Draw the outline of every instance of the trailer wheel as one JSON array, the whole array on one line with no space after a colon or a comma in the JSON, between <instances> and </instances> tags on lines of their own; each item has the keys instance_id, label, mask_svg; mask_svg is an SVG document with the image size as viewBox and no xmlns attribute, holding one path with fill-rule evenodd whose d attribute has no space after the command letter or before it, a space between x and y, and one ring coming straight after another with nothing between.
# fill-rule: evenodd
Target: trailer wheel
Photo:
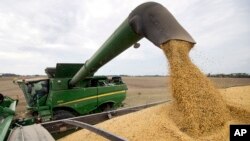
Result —
<instances>
[{"instance_id":1,"label":"trailer wheel","mask_svg":"<svg viewBox=\"0 0 250 141\"><path fill-rule=\"evenodd\" d=\"M76 116L72 113L68 111L64 110L56 110L58 111L54 111L54 113L53 120L57 120L69 118L75 117Z\"/></svg>"}]
</instances>

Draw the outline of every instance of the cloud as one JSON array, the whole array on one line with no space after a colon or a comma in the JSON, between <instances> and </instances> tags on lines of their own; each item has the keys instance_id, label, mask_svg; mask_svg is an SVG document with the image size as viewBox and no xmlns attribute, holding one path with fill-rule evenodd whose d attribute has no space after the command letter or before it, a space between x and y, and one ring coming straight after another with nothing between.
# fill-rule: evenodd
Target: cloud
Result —
<instances>
[{"instance_id":1,"label":"cloud","mask_svg":"<svg viewBox=\"0 0 250 141\"><path fill-rule=\"evenodd\" d=\"M26 0L28 1L9 0L0 2L0 57L1 67L0 72L9 72L21 74L44 74L44 69L48 66L55 66L57 62L62 62L83 63L93 55L96 50L100 47L136 6L146 1L143 0L132 1L124 0L109 0L105 1L93 0L75 0L71 1L65 0L57 0L51 1L47 0L39 1ZM219 73L242 72L250 73L249 58L248 52L250 52L249 43L250 28L249 27L249 20L250 12L249 7L250 3L246 0L239 1L227 0L219 0L215 1L203 0L190 0L172 1L158 0L156 1L168 8L185 29L193 36L197 43L190 55L193 61L206 73ZM141 45L139 49L130 48L98 71L98 74L129 74L133 75L154 74L166 74L168 66L164 55L161 50L145 39L140 41Z\"/></svg>"}]
</instances>

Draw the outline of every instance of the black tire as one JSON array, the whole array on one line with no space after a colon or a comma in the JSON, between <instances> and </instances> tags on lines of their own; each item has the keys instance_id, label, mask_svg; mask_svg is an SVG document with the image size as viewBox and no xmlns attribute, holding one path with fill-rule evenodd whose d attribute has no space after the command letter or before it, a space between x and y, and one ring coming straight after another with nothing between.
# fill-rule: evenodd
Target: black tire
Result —
<instances>
[{"instance_id":1,"label":"black tire","mask_svg":"<svg viewBox=\"0 0 250 141\"><path fill-rule=\"evenodd\" d=\"M38 112L36 111L34 112L33 112L30 114L34 117L38 117Z\"/></svg>"},{"instance_id":2,"label":"black tire","mask_svg":"<svg viewBox=\"0 0 250 141\"><path fill-rule=\"evenodd\" d=\"M56 110L58 111L54 111L53 121L54 120L59 120L69 118L75 117L75 115L71 112L64 110Z\"/></svg>"},{"instance_id":3,"label":"black tire","mask_svg":"<svg viewBox=\"0 0 250 141\"><path fill-rule=\"evenodd\" d=\"M110 103L106 104L105 104L100 107L101 111L104 112L108 111L113 110L113 104L108 104Z\"/></svg>"}]
</instances>

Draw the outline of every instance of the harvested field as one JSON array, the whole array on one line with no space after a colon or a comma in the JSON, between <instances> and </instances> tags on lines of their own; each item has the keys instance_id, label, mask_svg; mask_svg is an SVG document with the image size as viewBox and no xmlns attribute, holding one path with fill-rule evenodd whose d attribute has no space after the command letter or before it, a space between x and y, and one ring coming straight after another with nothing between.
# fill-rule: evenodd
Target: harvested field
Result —
<instances>
[{"instance_id":1,"label":"harvested field","mask_svg":"<svg viewBox=\"0 0 250 141\"><path fill-rule=\"evenodd\" d=\"M123 77L124 82L128 85L128 89L127 96L126 100L124 102L124 106L127 107L134 106L161 100L166 100L172 97L170 95L171 93L167 87L170 86L169 77ZM20 89L17 85L13 84L13 77L0 77L0 93L5 94L3 95L9 96L15 99L19 96L19 102L17 108L18 115L23 115L25 111L26 101L25 103L24 95L23 95L21 90ZM236 86L241 86L250 85L250 78L210 78L215 84L218 88L224 88Z\"/></svg>"},{"instance_id":2,"label":"harvested field","mask_svg":"<svg viewBox=\"0 0 250 141\"><path fill-rule=\"evenodd\" d=\"M13 77L4 77L0 78L0 93L2 93L2 94L10 97L14 99L19 99L18 105L17 108L17 112L18 116L24 116L26 104L25 98L21 90L17 84L16 86L13 82L14 77L13 79Z\"/></svg>"},{"instance_id":3,"label":"harvested field","mask_svg":"<svg viewBox=\"0 0 250 141\"><path fill-rule=\"evenodd\" d=\"M123 77L124 82L128 85L128 90L127 97L124 103L125 103L124 107L127 107L144 104L161 100L164 100L171 99L170 82L170 81L169 77ZM237 86L241 86L250 85L250 78L215 78L211 77L210 80L215 84L216 88L225 88Z\"/></svg>"}]
</instances>

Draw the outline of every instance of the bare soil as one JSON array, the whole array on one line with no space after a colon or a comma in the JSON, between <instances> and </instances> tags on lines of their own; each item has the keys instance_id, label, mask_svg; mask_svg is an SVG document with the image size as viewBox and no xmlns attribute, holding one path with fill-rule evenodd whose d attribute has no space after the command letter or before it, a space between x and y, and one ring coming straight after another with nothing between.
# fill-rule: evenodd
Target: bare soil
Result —
<instances>
[{"instance_id":1,"label":"bare soil","mask_svg":"<svg viewBox=\"0 0 250 141\"><path fill-rule=\"evenodd\" d=\"M128 86L127 98L124 102L124 106L127 107L133 106L159 101L171 99L170 95L170 91L168 90L170 85L169 78L167 77L123 77L123 80ZM14 78L12 77L0 77L0 93L15 99L19 98L19 102L17 108L17 113L20 114L24 114L25 112L26 102L23 94L21 90L17 85L13 83ZM250 78L210 78L215 84L218 88L225 88L237 86L241 86L250 85Z\"/></svg>"},{"instance_id":2,"label":"bare soil","mask_svg":"<svg viewBox=\"0 0 250 141\"><path fill-rule=\"evenodd\" d=\"M139 105L158 101L171 99L170 82L170 81L169 77L123 77L123 80L128 86L127 98L126 98L124 107L127 107ZM215 84L216 88L226 88L230 87L241 86L250 85L250 78L216 78L210 77L209 79Z\"/></svg>"}]
</instances>

